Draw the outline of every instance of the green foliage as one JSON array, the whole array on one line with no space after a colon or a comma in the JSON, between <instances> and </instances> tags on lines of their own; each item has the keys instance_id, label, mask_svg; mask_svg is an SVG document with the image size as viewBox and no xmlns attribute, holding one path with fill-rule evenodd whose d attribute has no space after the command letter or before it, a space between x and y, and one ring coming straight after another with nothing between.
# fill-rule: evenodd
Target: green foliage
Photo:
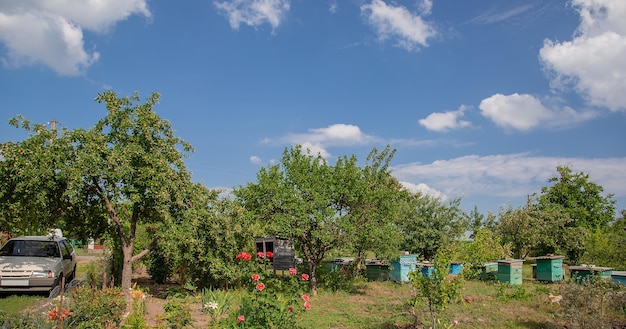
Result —
<instances>
[{"instance_id":1,"label":"green foliage","mask_svg":"<svg viewBox=\"0 0 626 329\"><path fill-rule=\"evenodd\" d=\"M467 279L475 279L479 277L482 272L483 264L496 261L501 259L505 259L511 256L510 244L502 244L497 236L491 231L487 229L479 229L475 234L475 236L473 240L462 245L462 249L460 253L460 259L463 263L463 276Z\"/></svg>"},{"instance_id":2,"label":"green foliage","mask_svg":"<svg viewBox=\"0 0 626 329\"><path fill-rule=\"evenodd\" d=\"M201 294L202 310L204 313L208 313L211 317L211 321L210 325L216 325L221 318L229 312L229 309L233 301L233 296L231 292L221 289L207 289L203 289Z\"/></svg>"},{"instance_id":3,"label":"green foliage","mask_svg":"<svg viewBox=\"0 0 626 329\"><path fill-rule=\"evenodd\" d=\"M397 186L386 173L386 167L377 160L372 160L377 164L369 167L369 181L358 166L356 157L340 157L334 166L329 166L324 158L320 155L305 154L300 145L284 151L280 164L261 169L257 175L258 183L248 185L233 192L253 219L264 226L263 230L270 235L283 237L291 240L308 265L311 276L311 291L315 294L317 290L316 270L329 252L337 248L351 246L357 249L363 249L366 245L361 238L368 234L360 235L359 230L367 230L375 241L367 241L371 247L385 241L383 232L389 232L391 225L375 225L385 219L393 221L382 213L368 212L367 208L384 205L381 209L392 209L390 201L383 198L385 189ZM363 189L363 182L376 183L378 187L371 189L373 195L364 195L368 189ZM383 152L383 159L389 156ZM382 246L378 250L385 250Z\"/></svg>"},{"instance_id":4,"label":"green foliage","mask_svg":"<svg viewBox=\"0 0 626 329\"><path fill-rule=\"evenodd\" d=\"M176 329L191 328L193 322L192 320L190 307L180 299L176 299L168 302L164 305L164 313L159 316L159 320L165 322L165 328ZM162 327L161 325L158 327Z\"/></svg>"},{"instance_id":5,"label":"green foliage","mask_svg":"<svg viewBox=\"0 0 626 329\"><path fill-rule=\"evenodd\" d=\"M626 259L624 256L624 250L626 250L626 219L624 219L624 210L621 217L609 226L604 228L597 229L590 233L584 243L585 249L585 253L580 260L581 263L601 265L607 267L611 267L615 270L626 270Z\"/></svg>"},{"instance_id":6,"label":"green foliage","mask_svg":"<svg viewBox=\"0 0 626 329\"><path fill-rule=\"evenodd\" d=\"M69 319L69 326L77 328L108 328L111 326L118 326L122 323L122 318L126 305L123 292L118 288L109 288L102 290L86 287L77 287L71 291L71 297L69 307L73 314Z\"/></svg>"},{"instance_id":7,"label":"green foliage","mask_svg":"<svg viewBox=\"0 0 626 329\"><path fill-rule=\"evenodd\" d=\"M529 201L528 205L514 209L509 206L506 210L500 209L499 214L499 223L496 230L501 238L503 243L510 244L514 256L518 259L524 259L530 254L537 245L541 244L545 236L546 229L544 221L533 211L534 209Z\"/></svg>"},{"instance_id":8,"label":"green foliage","mask_svg":"<svg viewBox=\"0 0 626 329\"><path fill-rule=\"evenodd\" d=\"M311 304L308 295L304 293L307 289L306 285L309 275L304 273L298 273L295 268L290 269L286 276L271 277L268 272L264 270L264 265L261 259L246 257L236 257L242 265L242 271L248 278L248 293L242 296L239 309L232 309L229 318L219 322L219 327L264 328L300 328L297 318L299 314L311 308Z\"/></svg>"},{"instance_id":9,"label":"green foliage","mask_svg":"<svg viewBox=\"0 0 626 329\"><path fill-rule=\"evenodd\" d=\"M56 323L52 322L48 322L45 317L38 315L26 312L22 314L16 314L10 315L4 312L5 311L0 311L0 329L52 329L56 327Z\"/></svg>"},{"instance_id":10,"label":"green foliage","mask_svg":"<svg viewBox=\"0 0 626 329\"><path fill-rule=\"evenodd\" d=\"M406 250L410 252L419 254L421 258L429 260L436 254L441 246L461 238L465 233L468 227L467 216L460 207L460 199L455 199L448 202L444 202L438 198L423 194L419 193L407 196L408 200L403 205L402 214L398 224L402 232L403 240L401 246L402 250Z\"/></svg>"},{"instance_id":11,"label":"green foliage","mask_svg":"<svg viewBox=\"0 0 626 329\"><path fill-rule=\"evenodd\" d=\"M558 165L557 170L559 177L552 177L549 181L552 186L542 188L539 204L541 208L551 207L555 207L560 211L566 214L573 220L568 226L584 227L590 229L604 227L614 219L615 211L615 200L612 200L613 195L602 196L603 187L590 181L589 180L589 175L582 172L577 173L573 173L571 168Z\"/></svg>"},{"instance_id":12,"label":"green foliage","mask_svg":"<svg viewBox=\"0 0 626 329\"><path fill-rule=\"evenodd\" d=\"M497 291L497 296L501 299L507 301L512 300L525 301L530 300L533 296L533 294L529 292L521 285L512 285L505 283L496 283Z\"/></svg>"},{"instance_id":13,"label":"green foliage","mask_svg":"<svg viewBox=\"0 0 626 329\"><path fill-rule=\"evenodd\" d=\"M451 263L450 255L454 254L454 251L450 245L443 245L438 251L433 260L433 271L429 274L423 273L422 269L418 267L418 269L409 273L409 279L412 285L416 289L417 294L407 302L410 308L410 312L414 317L416 326L420 321L416 309L425 304L431 319L433 329L441 322L438 318L439 314L445 310L450 303L459 300L462 286L462 276L449 276L450 265Z\"/></svg>"}]
</instances>

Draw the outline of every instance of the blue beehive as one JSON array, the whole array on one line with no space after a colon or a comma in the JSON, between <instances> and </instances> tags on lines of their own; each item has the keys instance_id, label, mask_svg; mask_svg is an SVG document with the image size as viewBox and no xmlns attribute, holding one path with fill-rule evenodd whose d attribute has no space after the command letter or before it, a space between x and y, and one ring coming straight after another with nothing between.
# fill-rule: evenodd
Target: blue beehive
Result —
<instances>
[{"instance_id":1,"label":"blue beehive","mask_svg":"<svg viewBox=\"0 0 626 329\"><path fill-rule=\"evenodd\" d=\"M418 263L416 253L411 255L403 255L397 260L391 263L392 268L390 272L390 276L393 281L405 282L409 282L408 274L413 271L415 271Z\"/></svg>"},{"instance_id":2,"label":"blue beehive","mask_svg":"<svg viewBox=\"0 0 626 329\"><path fill-rule=\"evenodd\" d=\"M463 264L458 262L452 262L450 265L449 275L450 274L457 275L461 274L463 268Z\"/></svg>"},{"instance_id":3,"label":"blue beehive","mask_svg":"<svg viewBox=\"0 0 626 329\"><path fill-rule=\"evenodd\" d=\"M622 284L626 285L626 271L612 271L611 277L613 282Z\"/></svg>"},{"instance_id":4,"label":"blue beehive","mask_svg":"<svg viewBox=\"0 0 626 329\"><path fill-rule=\"evenodd\" d=\"M420 262L422 263L418 263L418 268L419 266L420 271L425 277L430 278L432 277L435 270L434 265L433 263L425 262Z\"/></svg>"}]
</instances>

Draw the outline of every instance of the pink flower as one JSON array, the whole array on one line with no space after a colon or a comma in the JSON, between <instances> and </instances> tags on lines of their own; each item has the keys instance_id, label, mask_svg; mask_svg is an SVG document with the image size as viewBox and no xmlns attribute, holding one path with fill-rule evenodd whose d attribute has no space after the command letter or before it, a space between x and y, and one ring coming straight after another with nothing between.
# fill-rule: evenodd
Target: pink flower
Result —
<instances>
[{"instance_id":1,"label":"pink flower","mask_svg":"<svg viewBox=\"0 0 626 329\"><path fill-rule=\"evenodd\" d=\"M257 252L257 254L256 254L258 258L265 258L265 253L261 252Z\"/></svg>"},{"instance_id":2,"label":"pink flower","mask_svg":"<svg viewBox=\"0 0 626 329\"><path fill-rule=\"evenodd\" d=\"M266 257L271 258L273 258L274 254L273 256L273 252L269 251L267 252L266 253Z\"/></svg>"},{"instance_id":3,"label":"pink flower","mask_svg":"<svg viewBox=\"0 0 626 329\"><path fill-rule=\"evenodd\" d=\"M309 279L309 275L305 273L303 273L301 277L303 281L308 281Z\"/></svg>"},{"instance_id":4,"label":"pink flower","mask_svg":"<svg viewBox=\"0 0 626 329\"><path fill-rule=\"evenodd\" d=\"M253 281L258 281L260 278L261 277L257 274L253 274L251 277Z\"/></svg>"},{"instance_id":5,"label":"pink flower","mask_svg":"<svg viewBox=\"0 0 626 329\"><path fill-rule=\"evenodd\" d=\"M289 272L291 275L295 275L297 274L297 270L294 268L289 268Z\"/></svg>"},{"instance_id":6,"label":"pink flower","mask_svg":"<svg viewBox=\"0 0 626 329\"><path fill-rule=\"evenodd\" d=\"M259 283L256 285L256 289L260 291L263 291L265 289L265 285L263 283Z\"/></svg>"},{"instance_id":7,"label":"pink flower","mask_svg":"<svg viewBox=\"0 0 626 329\"><path fill-rule=\"evenodd\" d=\"M243 315L239 315L237 318L237 322L240 323L244 321L245 321L245 316Z\"/></svg>"},{"instance_id":8,"label":"pink flower","mask_svg":"<svg viewBox=\"0 0 626 329\"><path fill-rule=\"evenodd\" d=\"M304 308L307 310L310 310L311 308L311 306L310 302L306 301L304 304Z\"/></svg>"},{"instance_id":9,"label":"pink flower","mask_svg":"<svg viewBox=\"0 0 626 329\"><path fill-rule=\"evenodd\" d=\"M309 300L309 296L305 294L304 293L301 297L302 300L306 302L310 301Z\"/></svg>"}]
</instances>

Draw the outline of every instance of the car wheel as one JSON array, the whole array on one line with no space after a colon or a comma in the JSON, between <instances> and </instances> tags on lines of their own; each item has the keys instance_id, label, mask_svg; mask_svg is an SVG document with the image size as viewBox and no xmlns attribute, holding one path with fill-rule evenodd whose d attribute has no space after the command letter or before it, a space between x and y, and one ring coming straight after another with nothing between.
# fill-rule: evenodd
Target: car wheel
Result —
<instances>
[{"instance_id":1,"label":"car wheel","mask_svg":"<svg viewBox=\"0 0 626 329\"><path fill-rule=\"evenodd\" d=\"M56 297L60 294L61 290L62 287L61 287L63 280L63 274L61 273L58 278L54 285L54 286L50 291L49 298L54 298Z\"/></svg>"}]
</instances>

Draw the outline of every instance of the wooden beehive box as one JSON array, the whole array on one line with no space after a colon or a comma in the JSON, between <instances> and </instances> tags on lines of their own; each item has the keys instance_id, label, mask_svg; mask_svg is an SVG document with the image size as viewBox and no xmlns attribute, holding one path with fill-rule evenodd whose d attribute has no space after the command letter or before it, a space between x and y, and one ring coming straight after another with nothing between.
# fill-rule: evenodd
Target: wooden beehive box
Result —
<instances>
[{"instance_id":1,"label":"wooden beehive box","mask_svg":"<svg viewBox=\"0 0 626 329\"><path fill-rule=\"evenodd\" d=\"M498 260L498 270L497 277L500 282L507 283L514 285L522 284L522 272L523 260L519 259L515 259L511 260Z\"/></svg>"},{"instance_id":2,"label":"wooden beehive box","mask_svg":"<svg viewBox=\"0 0 626 329\"><path fill-rule=\"evenodd\" d=\"M564 256L547 255L547 256L536 257L535 278L539 281L555 282L560 281L564 279L563 270L562 268Z\"/></svg>"}]
</instances>

